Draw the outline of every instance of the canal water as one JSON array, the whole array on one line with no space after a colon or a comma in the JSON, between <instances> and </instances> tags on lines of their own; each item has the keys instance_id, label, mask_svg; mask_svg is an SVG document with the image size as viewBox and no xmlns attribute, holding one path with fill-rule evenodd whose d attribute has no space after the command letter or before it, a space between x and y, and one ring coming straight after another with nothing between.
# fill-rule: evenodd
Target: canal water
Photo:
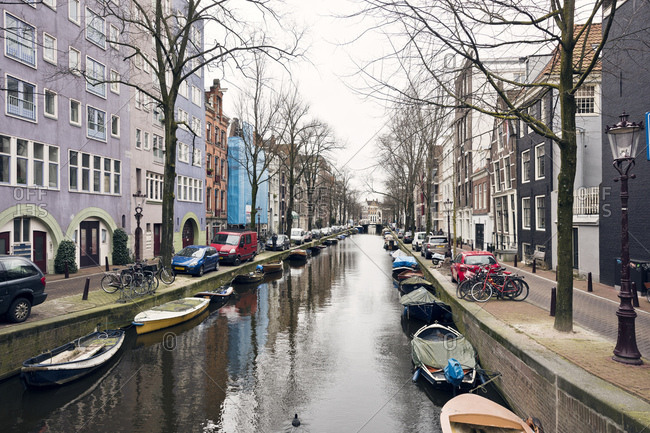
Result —
<instances>
[{"instance_id":1,"label":"canal water","mask_svg":"<svg viewBox=\"0 0 650 433\"><path fill-rule=\"evenodd\" d=\"M285 271L257 286L236 286L236 293L226 305L213 305L208 312L188 323L154 333L137 336L131 328L119 359L88 377L56 389L28 390L17 377L0 383L0 425L3 432L338 432L439 432L439 409L451 396L448 391L434 389L425 383L413 383L409 338L414 325L401 320L401 307L391 279L391 258L382 247L382 237L371 235L355 235L324 250L301 266L285 264ZM297 413L302 425L295 429L290 422Z\"/></svg>"}]
</instances>

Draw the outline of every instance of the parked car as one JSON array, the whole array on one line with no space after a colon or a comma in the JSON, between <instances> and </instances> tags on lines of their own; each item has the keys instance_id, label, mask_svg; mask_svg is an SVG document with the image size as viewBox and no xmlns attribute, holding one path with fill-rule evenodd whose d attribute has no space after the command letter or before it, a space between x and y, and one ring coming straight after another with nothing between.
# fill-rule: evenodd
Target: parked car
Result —
<instances>
[{"instance_id":1,"label":"parked car","mask_svg":"<svg viewBox=\"0 0 650 433\"><path fill-rule=\"evenodd\" d=\"M215 248L219 253L220 262L225 263L231 263L237 266L242 262L255 257L258 248L257 241L257 233L253 231L223 231L217 233L210 245Z\"/></svg>"},{"instance_id":2,"label":"parked car","mask_svg":"<svg viewBox=\"0 0 650 433\"><path fill-rule=\"evenodd\" d=\"M430 259L433 253L437 253L442 255L445 257L451 256L451 252L450 247L448 240L445 236L436 235L434 236L429 236L427 240L422 247L421 253L426 259Z\"/></svg>"},{"instance_id":3,"label":"parked car","mask_svg":"<svg viewBox=\"0 0 650 433\"><path fill-rule=\"evenodd\" d=\"M420 251L425 240L427 239L426 232L415 232L413 236L412 245L412 249L415 251Z\"/></svg>"},{"instance_id":4,"label":"parked car","mask_svg":"<svg viewBox=\"0 0 650 433\"><path fill-rule=\"evenodd\" d=\"M457 254L451 264L451 275L452 281L459 283L465 279L466 272L469 271L474 273L478 271L479 266L490 265L491 268L496 269L500 267L500 266L493 254L486 251L463 251Z\"/></svg>"},{"instance_id":5,"label":"parked car","mask_svg":"<svg viewBox=\"0 0 650 433\"><path fill-rule=\"evenodd\" d=\"M412 243L413 239L413 233L410 231L406 231L404 234L403 238L403 242L407 244L408 244Z\"/></svg>"},{"instance_id":6,"label":"parked car","mask_svg":"<svg viewBox=\"0 0 650 433\"><path fill-rule=\"evenodd\" d=\"M311 242L313 238L312 235L311 231L306 231L303 236L303 243Z\"/></svg>"},{"instance_id":7,"label":"parked car","mask_svg":"<svg viewBox=\"0 0 650 433\"><path fill-rule=\"evenodd\" d=\"M174 273L187 273L192 275L201 276L206 272L210 270L219 270L219 254L215 247L210 246L190 245L184 248L173 256L171 264Z\"/></svg>"},{"instance_id":8,"label":"parked car","mask_svg":"<svg viewBox=\"0 0 650 433\"><path fill-rule=\"evenodd\" d=\"M277 236L275 250L278 251L282 251L286 250L290 248L290 240L288 236L283 234L278 234ZM274 250L273 245L273 235L267 238L266 245L266 250Z\"/></svg>"},{"instance_id":9,"label":"parked car","mask_svg":"<svg viewBox=\"0 0 650 433\"><path fill-rule=\"evenodd\" d=\"M303 229L299 228L292 228L290 236L290 239L294 244L299 245L303 243L303 238L305 233Z\"/></svg>"},{"instance_id":10,"label":"parked car","mask_svg":"<svg viewBox=\"0 0 650 433\"><path fill-rule=\"evenodd\" d=\"M6 255L7 256L0 256L0 316L3 316L11 322L17 323L25 321L29 316L31 312L31 307L43 303L48 295L44 291L46 285L45 276L38 267L30 260L22 257Z\"/></svg>"}]
</instances>

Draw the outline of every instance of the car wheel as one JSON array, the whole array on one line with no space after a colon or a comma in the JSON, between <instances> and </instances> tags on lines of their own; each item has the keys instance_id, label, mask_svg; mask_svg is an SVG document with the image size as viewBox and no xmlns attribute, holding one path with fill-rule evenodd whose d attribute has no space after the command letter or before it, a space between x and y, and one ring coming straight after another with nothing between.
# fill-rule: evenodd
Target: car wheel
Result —
<instances>
[{"instance_id":1,"label":"car wheel","mask_svg":"<svg viewBox=\"0 0 650 433\"><path fill-rule=\"evenodd\" d=\"M198 276L201 277L204 275L204 267L205 266L201 265L198 272Z\"/></svg>"},{"instance_id":2,"label":"car wheel","mask_svg":"<svg viewBox=\"0 0 650 433\"><path fill-rule=\"evenodd\" d=\"M7 315L8 320L14 323L18 323L23 322L29 317L31 310L31 303L28 299L24 298L19 298L14 300L9 309Z\"/></svg>"},{"instance_id":3,"label":"car wheel","mask_svg":"<svg viewBox=\"0 0 650 433\"><path fill-rule=\"evenodd\" d=\"M241 258L238 256L237 256L234 261L234 265L237 266L239 266L241 263Z\"/></svg>"}]
</instances>

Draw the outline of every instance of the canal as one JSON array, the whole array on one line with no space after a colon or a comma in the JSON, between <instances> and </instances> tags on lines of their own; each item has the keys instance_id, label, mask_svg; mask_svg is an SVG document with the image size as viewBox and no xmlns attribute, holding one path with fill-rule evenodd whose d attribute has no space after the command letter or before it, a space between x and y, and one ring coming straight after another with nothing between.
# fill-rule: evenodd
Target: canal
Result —
<instances>
[{"instance_id":1,"label":"canal","mask_svg":"<svg viewBox=\"0 0 650 433\"><path fill-rule=\"evenodd\" d=\"M382 248L381 236L355 235L324 250L301 266L285 265L284 272L255 287L236 286L236 295L223 306L215 305L200 317L178 327L139 336L131 329L119 359L88 377L59 388L46 390L26 390L17 376L0 384L0 424L4 432L330 432L439 432L439 409L451 396L448 392L434 389L425 383L413 384L408 325L401 320L401 307L390 276L391 258ZM290 423L296 412L303 424L295 430Z\"/></svg>"}]
</instances>

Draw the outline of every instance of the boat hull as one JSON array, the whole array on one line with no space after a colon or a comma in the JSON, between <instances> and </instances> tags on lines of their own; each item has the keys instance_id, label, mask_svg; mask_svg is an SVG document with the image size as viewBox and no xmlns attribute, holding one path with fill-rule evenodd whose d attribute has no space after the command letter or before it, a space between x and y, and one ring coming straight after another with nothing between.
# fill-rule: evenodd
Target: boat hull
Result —
<instances>
[{"instance_id":1,"label":"boat hull","mask_svg":"<svg viewBox=\"0 0 650 433\"><path fill-rule=\"evenodd\" d=\"M142 334L173 326L189 320L203 312L208 306L210 300L202 298L185 298L180 300L170 302L138 314L135 318L133 323L136 325L136 333ZM164 306L173 307L168 310ZM188 307L182 308L183 304Z\"/></svg>"},{"instance_id":2,"label":"boat hull","mask_svg":"<svg viewBox=\"0 0 650 433\"><path fill-rule=\"evenodd\" d=\"M224 300L230 297L234 291L233 287L231 286L224 289L216 291L206 291L200 292L194 295L194 297L201 298L210 299L211 302L216 302Z\"/></svg>"},{"instance_id":3,"label":"boat hull","mask_svg":"<svg viewBox=\"0 0 650 433\"><path fill-rule=\"evenodd\" d=\"M448 401L443 407L440 414L440 424L443 433L469 433L479 431L487 433L498 433L506 431L510 433L533 433L532 428L515 414L506 408L486 398L473 394L461 394Z\"/></svg>"},{"instance_id":4,"label":"boat hull","mask_svg":"<svg viewBox=\"0 0 650 433\"><path fill-rule=\"evenodd\" d=\"M453 319L450 307L441 302L405 306L404 313L408 319L413 318L429 323L437 322L444 324L453 324Z\"/></svg>"},{"instance_id":5,"label":"boat hull","mask_svg":"<svg viewBox=\"0 0 650 433\"><path fill-rule=\"evenodd\" d=\"M283 271L283 264L281 263L272 263L268 264L264 264L262 265L264 274L268 274L272 273L281 272Z\"/></svg>"}]
</instances>

